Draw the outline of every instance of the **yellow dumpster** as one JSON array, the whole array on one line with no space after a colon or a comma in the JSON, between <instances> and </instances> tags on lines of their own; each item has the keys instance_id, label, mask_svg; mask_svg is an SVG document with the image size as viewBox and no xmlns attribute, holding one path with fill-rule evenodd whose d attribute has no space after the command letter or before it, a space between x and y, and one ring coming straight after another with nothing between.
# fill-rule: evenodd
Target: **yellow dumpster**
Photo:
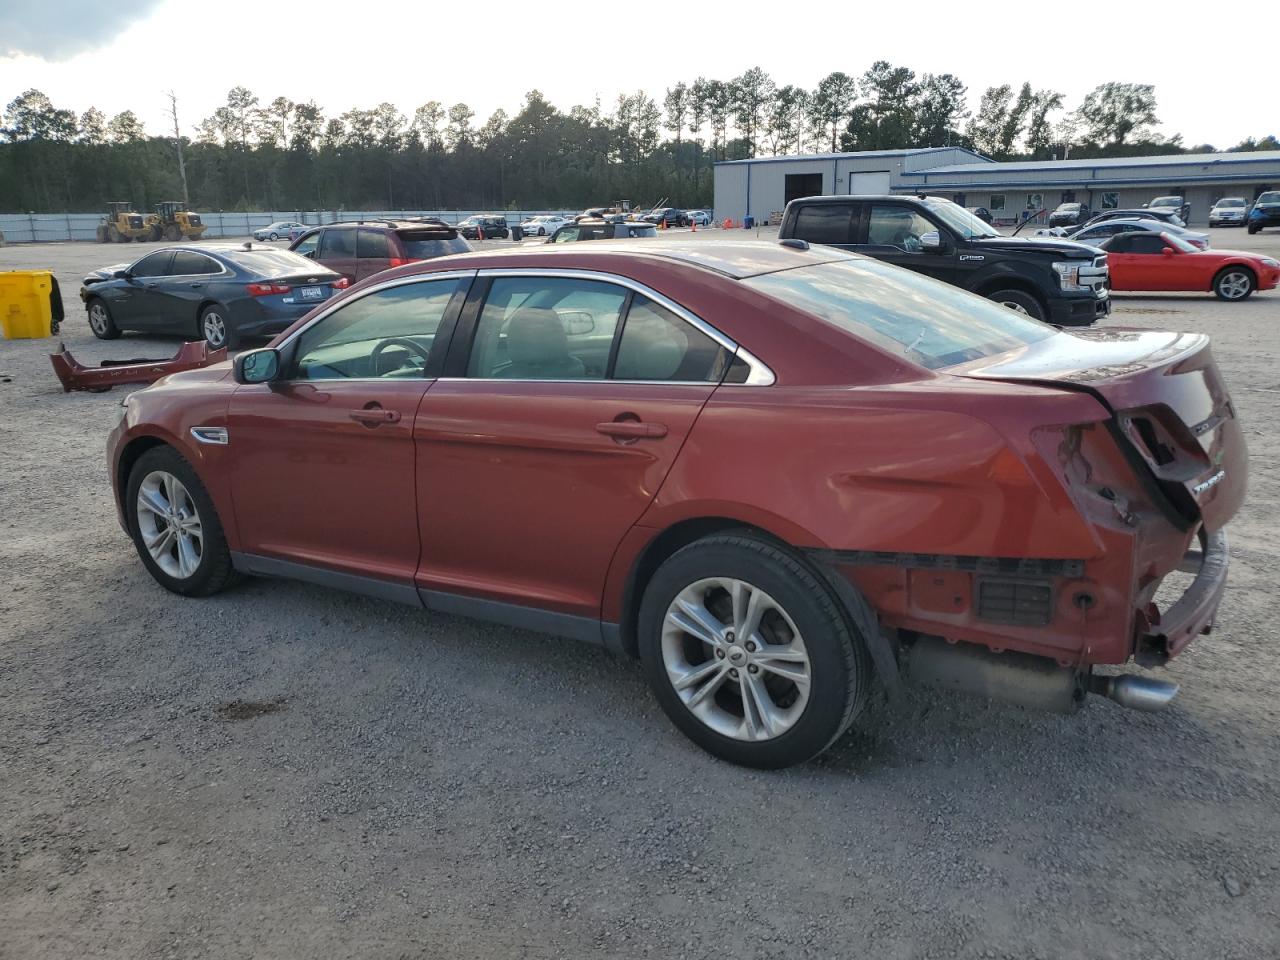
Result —
<instances>
[{"instance_id":1,"label":"yellow dumpster","mask_svg":"<svg viewBox=\"0 0 1280 960\"><path fill-rule=\"evenodd\" d=\"M44 338L52 335L54 318L53 295L55 288L52 272L45 270L0 272L0 329L6 339Z\"/></svg>"}]
</instances>

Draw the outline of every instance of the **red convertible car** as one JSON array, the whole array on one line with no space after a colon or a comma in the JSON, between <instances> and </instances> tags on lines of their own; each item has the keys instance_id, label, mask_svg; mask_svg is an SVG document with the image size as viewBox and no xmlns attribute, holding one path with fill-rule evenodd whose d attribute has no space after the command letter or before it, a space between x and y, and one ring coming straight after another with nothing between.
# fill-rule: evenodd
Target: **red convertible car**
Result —
<instances>
[{"instance_id":1,"label":"red convertible car","mask_svg":"<svg viewBox=\"0 0 1280 960\"><path fill-rule=\"evenodd\" d=\"M1204 336L1133 330L1060 331L946 284L870 259L793 240L778 244L590 243L446 257L382 273L332 300L265 347L208 368L176 374L129 396L108 447L119 517L154 579L179 595L208 596L245 574L288 577L599 643L640 658L657 698L678 728L718 757L769 768L806 760L833 743L865 705L874 679L896 697L905 678L1069 712L1094 692L1130 706L1158 709L1178 688L1141 673L1094 675L1095 665L1161 666L1211 626L1227 579L1226 525L1244 498L1247 467L1242 430ZM1169 604L1155 591L1177 569L1192 573Z\"/></svg>"},{"instance_id":2,"label":"red convertible car","mask_svg":"<svg viewBox=\"0 0 1280 960\"><path fill-rule=\"evenodd\" d=\"M1176 236L1165 233L1132 232L1115 235L1099 245L1106 252L1112 291L1212 291L1221 299L1232 301L1243 300L1256 290L1273 290L1280 281L1280 262L1272 258L1246 252L1199 249Z\"/></svg>"}]
</instances>

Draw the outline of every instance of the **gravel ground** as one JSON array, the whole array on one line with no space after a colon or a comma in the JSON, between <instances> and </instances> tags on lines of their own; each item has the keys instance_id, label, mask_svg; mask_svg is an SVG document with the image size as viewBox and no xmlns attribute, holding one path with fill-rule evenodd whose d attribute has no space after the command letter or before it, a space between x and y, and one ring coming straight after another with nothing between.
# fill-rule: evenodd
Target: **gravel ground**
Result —
<instances>
[{"instance_id":1,"label":"gravel ground","mask_svg":"<svg viewBox=\"0 0 1280 960\"><path fill-rule=\"evenodd\" d=\"M879 707L817 763L770 775L713 761L673 731L649 696L637 667L593 648L286 582L254 581L212 600L180 600L151 582L115 520L101 447L120 393L62 395L46 360L51 341L0 342L0 826L0 958L218 958L771 957L1255 958L1280 956L1280 742L1275 735L1280 663L1270 631L1277 613L1280 384L1280 290L1231 306L1206 295L1118 296L1113 323L1210 332L1250 439L1253 474L1248 504L1232 526L1233 577L1218 625L1169 669L1184 691L1164 715L1137 714L1097 699L1077 717L1048 716L975 700L913 694L901 709ZM76 296L79 275L122 251L70 244L2 248L0 269L54 267L69 309L62 339L84 359L168 354L178 341L133 336L108 344L92 339ZM1216 230L1214 245L1280 251L1280 235Z\"/></svg>"}]
</instances>

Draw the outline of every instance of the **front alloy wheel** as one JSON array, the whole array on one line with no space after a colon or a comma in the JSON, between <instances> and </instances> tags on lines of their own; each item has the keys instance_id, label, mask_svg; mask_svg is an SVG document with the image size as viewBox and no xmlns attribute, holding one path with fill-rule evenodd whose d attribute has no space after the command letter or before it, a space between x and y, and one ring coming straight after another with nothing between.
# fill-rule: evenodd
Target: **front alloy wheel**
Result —
<instances>
[{"instance_id":1,"label":"front alloy wheel","mask_svg":"<svg viewBox=\"0 0 1280 960\"><path fill-rule=\"evenodd\" d=\"M187 580L198 570L204 551L204 538L202 521L194 499L180 480L172 474L160 469L146 475L139 486L136 503L138 531L144 545L157 566L167 575L176 580Z\"/></svg>"},{"instance_id":2,"label":"front alloy wheel","mask_svg":"<svg viewBox=\"0 0 1280 960\"><path fill-rule=\"evenodd\" d=\"M662 657L668 678L686 708L706 726L724 736L747 741L769 740L790 730L804 710L810 689L810 664L803 637L793 621L771 595L744 580L714 576L688 585L670 604L663 624Z\"/></svg>"},{"instance_id":3,"label":"front alloy wheel","mask_svg":"<svg viewBox=\"0 0 1280 960\"><path fill-rule=\"evenodd\" d=\"M1248 271L1239 268L1229 269L1221 272L1215 282L1215 292L1222 300L1233 301L1243 300L1252 293L1254 285L1253 277Z\"/></svg>"}]
</instances>

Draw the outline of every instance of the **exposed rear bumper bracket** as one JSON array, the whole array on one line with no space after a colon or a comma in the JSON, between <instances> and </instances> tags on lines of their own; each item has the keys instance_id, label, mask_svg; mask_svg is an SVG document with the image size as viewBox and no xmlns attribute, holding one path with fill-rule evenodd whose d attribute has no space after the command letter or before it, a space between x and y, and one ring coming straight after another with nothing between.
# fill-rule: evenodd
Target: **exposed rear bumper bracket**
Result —
<instances>
[{"instance_id":1,"label":"exposed rear bumper bracket","mask_svg":"<svg viewBox=\"0 0 1280 960\"><path fill-rule=\"evenodd\" d=\"M1226 585L1229 562L1228 540L1224 529L1208 533L1202 529L1200 535L1200 550L1189 550L1180 569L1196 569L1196 577L1182 596L1138 637L1135 649L1135 660L1145 666L1159 665L1176 655L1196 637L1210 631ZM1191 567L1198 560L1198 568Z\"/></svg>"}]
</instances>

